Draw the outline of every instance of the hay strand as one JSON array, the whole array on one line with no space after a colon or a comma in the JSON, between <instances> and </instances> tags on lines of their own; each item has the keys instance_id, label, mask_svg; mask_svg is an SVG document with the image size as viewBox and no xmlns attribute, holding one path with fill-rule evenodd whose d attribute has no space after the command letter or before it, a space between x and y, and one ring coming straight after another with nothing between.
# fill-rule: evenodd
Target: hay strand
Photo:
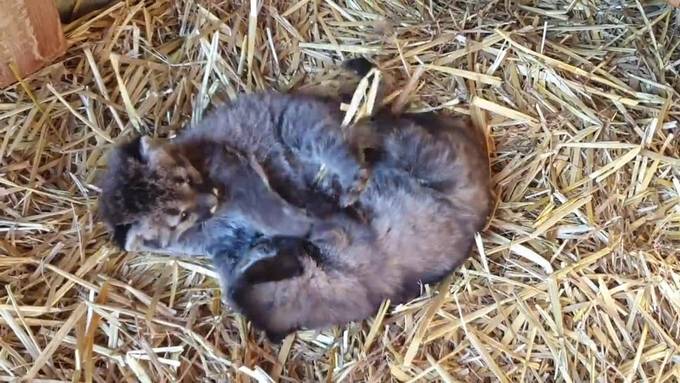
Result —
<instances>
[{"instance_id":1,"label":"hay strand","mask_svg":"<svg viewBox=\"0 0 680 383\"><path fill-rule=\"evenodd\" d=\"M643 2L636 0L507 2L301 1L127 0L79 18L64 27L70 48L64 58L0 93L0 279L6 288L0 290L0 382L32 377L34 382L131 380L136 381L226 381L243 382L374 381L671 382L680 379L680 261L680 146L678 142L680 82L680 11L661 1ZM239 315L223 306L215 272L205 259L176 259L153 254L126 254L114 248L96 217L96 175L112 142L134 132L170 137L199 120L209 107L259 89L323 89L332 94L339 85L355 86L354 99L344 108L347 125L382 105L378 88L388 78L393 109L469 114L488 138L497 201L488 229L476 236L473 256L451 277L451 283L423 287L423 296L400 306L383 305L373 319L337 328L300 332L272 346ZM353 85L337 69L338 61L362 55L378 63L379 68Z\"/></svg>"}]
</instances>

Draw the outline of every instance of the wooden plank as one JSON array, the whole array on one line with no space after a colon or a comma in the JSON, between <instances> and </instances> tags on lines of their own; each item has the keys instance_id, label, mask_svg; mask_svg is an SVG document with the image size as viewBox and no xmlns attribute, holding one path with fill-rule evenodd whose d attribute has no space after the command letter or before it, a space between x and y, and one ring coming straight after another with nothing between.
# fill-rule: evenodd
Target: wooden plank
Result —
<instances>
[{"instance_id":1,"label":"wooden plank","mask_svg":"<svg viewBox=\"0 0 680 383\"><path fill-rule=\"evenodd\" d=\"M4 87L17 81L17 76L23 78L39 70L64 53L66 48L66 44L57 9L53 1L37 0L0 0L0 87Z\"/></svg>"}]
</instances>

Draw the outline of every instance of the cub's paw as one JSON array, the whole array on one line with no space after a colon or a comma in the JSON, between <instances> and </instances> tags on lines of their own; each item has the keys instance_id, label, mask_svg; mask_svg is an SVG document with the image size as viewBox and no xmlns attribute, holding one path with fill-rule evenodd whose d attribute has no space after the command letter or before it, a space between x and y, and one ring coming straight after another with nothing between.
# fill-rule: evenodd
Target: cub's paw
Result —
<instances>
[{"instance_id":1,"label":"cub's paw","mask_svg":"<svg viewBox=\"0 0 680 383\"><path fill-rule=\"evenodd\" d=\"M238 270L241 279L251 285L255 284L281 281L299 276L304 272L304 268L300 258L303 254L296 248L287 248L273 240L265 240L258 243L245 254L243 256L242 264Z\"/></svg>"},{"instance_id":2,"label":"cub's paw","mask_svg":"<svg viewBox=\"0 0 680 383\"><path fill-rule=\"evenodd\" d=\"M369 181L370 177L370 170L367 168L361 168L357 173L354 179L350 184L349 188L343 192L339 199L339 203L342 208L345 208L354 204L358 201L362 193L365 189Z\"/></svg>"}]
</instances>

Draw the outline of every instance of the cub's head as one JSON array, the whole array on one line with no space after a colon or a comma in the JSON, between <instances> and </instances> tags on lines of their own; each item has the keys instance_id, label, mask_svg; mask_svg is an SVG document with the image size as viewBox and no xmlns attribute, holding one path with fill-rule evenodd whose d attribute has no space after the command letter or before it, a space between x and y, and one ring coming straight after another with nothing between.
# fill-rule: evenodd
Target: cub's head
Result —
<instances>
[{"instance_id":1,"label":"cub's head","mask_svg":"<svg viewBox=\"0 0 680 383\"><path fill-rule=\"evenodd\" d=\"M218 204L217 194L182 152L182 148L166 140L157 140L145 136L117 146L111 152L108 159L108 167L100 182L102 192L100 197L99 208L102 219L112 231L114 240L118 246L128 251L140 250L146 248L163 248L171 242L176 241L191 227L204 221L214 213Z\"/></svg>"}]
</instances>

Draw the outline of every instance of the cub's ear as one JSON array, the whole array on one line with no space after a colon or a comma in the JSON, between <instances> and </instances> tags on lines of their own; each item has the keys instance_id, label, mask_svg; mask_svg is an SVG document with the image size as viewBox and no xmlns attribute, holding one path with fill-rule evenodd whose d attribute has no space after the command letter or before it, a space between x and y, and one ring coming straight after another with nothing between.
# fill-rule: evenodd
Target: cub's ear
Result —
<instances>
[{"instance_id":1,"label":"cub's ear","mask_svg":"<svg viewBox=\"0 0 680 383\"><path fill-rule=\"evenodd\" d=\"M152 152L154 146L154 142L152 138L148 136L142 136L140 139L140 154L142 158L143 158L145 162L148 161L151 156L151 152Z\"/></svg>"},{"instance_id":2,"label":"cub's ear","mask_svg":"<svg viewBox=\"0 0 680 383\"><path fill-rule=\"evenodd\" d=\"M299 276L303 273L304 269L302 263L300 262L299 255L287 250L274 249L274 255L261 258L249 264L241 270L243 278L248 284L256 284L270 282L274 282L292 278ZM258 251L256 248L252 251Z\"/></svg>"},{"instance_id":3,"label":"cub's ear","mask_svg":"<svg viewBox=\"0 0 680 383\"><path fill-rule=\"evenodd\" d=\"M149 136L138 136L122 144L119 147L120 152L126 157L134 159L140 162L148 162L154 149L156 146L155 140Z\"/></svg>"},{"instance_id":4,"label":"cub's ear","mask_svg":"<svg viewBox=\"0 0 680 383\"><path fill-rule=\"evenodd\" d=\"M139 151L142 162L150 164L161 165L174 165L175 161L171 153L166 146L163 145L169 140L159 138L155 138L148 136L142 136L139 141Z\"/></svg>"},{"instance_id":5,"label":"cub's ear","mask_svg":"<svg viewBox=\"0 0 680 383\"><path fill-rule=\"evenodd\" d=\"M126 250L125 246L126 246L127 237L131 227L131 224L121 224L115 226L113 230L113 241L121 250Z\"/></svg>"},{"instance_id":6,"label":"cub's ear","mask_svg":"<svg viewBox=\"0 0 680 383\"><path fill-rule=\"evenodd\" d=\"M142 137L138 136L129 141L119 145L118 148L119 157L126 158L130 158L135 160L139 162L145 162L145 160L142 151Z\"/></svg>"}]
</instances>

